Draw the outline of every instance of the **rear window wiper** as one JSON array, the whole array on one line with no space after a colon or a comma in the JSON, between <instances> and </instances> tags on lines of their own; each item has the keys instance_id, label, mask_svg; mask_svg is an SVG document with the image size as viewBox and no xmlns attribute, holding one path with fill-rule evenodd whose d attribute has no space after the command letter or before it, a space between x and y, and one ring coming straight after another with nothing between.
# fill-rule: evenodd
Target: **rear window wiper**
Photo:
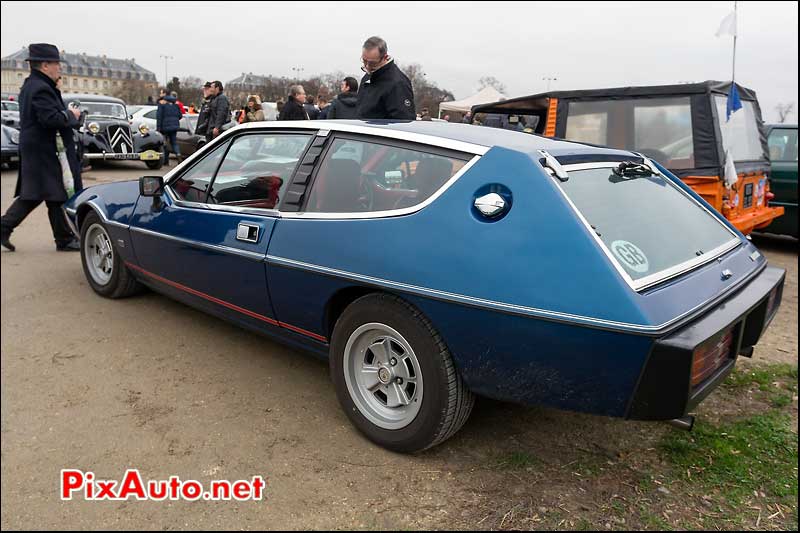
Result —
<instances>
[{"instance_id":1,"label":"rear window wiper","mask_svg":"<svg viewBox=\"0 0 800 533\"><path fill-rule=\"evenodd\" d=\"M617 176L625 178L648 177L654 175L654 171L649 165L632 161L623 161L618 166L613 168L612 172Z\"/></svg>"}]
</instances>

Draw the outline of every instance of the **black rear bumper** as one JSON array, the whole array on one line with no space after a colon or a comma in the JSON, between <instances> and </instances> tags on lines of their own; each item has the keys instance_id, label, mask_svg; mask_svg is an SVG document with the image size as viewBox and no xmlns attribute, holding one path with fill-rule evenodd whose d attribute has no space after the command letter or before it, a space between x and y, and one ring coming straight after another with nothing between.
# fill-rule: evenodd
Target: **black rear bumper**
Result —
<instances>
[{"instance_id":1,"label":"black rear bumper","mask_svg":"<svg viewBox=\"0 0 800 533\"><path fill-rule=\"evenodd\" d=\"M655 342L634 393L626 418L640 420L668 420L684 416L693 409L719 385L733 370L738 355L751 356L754 347L776 313L780 304L785 277L785 270L771 267L767 267L744 287L697 320ZM708 378L693 387L691 383L692 364L695 350L702 345L719 338L732 327L733 343L727 358Z\"/></svg>"}]
</instances>

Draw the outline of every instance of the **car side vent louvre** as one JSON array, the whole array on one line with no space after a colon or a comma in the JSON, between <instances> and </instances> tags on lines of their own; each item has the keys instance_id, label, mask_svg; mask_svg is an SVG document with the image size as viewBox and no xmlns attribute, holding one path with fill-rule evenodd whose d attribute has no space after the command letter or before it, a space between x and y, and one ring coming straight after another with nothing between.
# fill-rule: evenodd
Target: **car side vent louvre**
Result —
<instances>
[{"instance_id":1,"label":"car side vent louvre","mask_svg":"<svg viewBox=\"0 0 800 533\"><path fill-rule=\"evenodd\" d=\"M288 212L297 212L302 204L304 199L306 189L309 184L314 167L324 148L327 137L320 136L316 136L309 147L296 171L288 188L285 194L282 210Z\"/></svg>"}]
</instances>

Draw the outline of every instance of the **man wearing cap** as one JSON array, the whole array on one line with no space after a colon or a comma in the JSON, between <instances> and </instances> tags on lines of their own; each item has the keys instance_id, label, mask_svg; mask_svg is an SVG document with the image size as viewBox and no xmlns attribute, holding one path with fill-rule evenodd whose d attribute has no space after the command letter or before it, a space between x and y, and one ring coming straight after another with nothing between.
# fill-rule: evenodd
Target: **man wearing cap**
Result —
<instances>
[{"instance_id":1,"label":"man wearing cap","mask_svg":"<svg viewBox=\"0 0 800 533\"><path fill-rule=\"evenodd\" d=\"M19 96L20 114L19 171L15 194L16 198L0 221L1 231L0 245L11 252L15 250L9 239L12 232L42 201L46 202L57 251L80 251L79 243L67 225L62 207L67 198L63 182L63 172L57 156L56 134L60 133L62 139L72 139L72 129L79 124L80 110L66 108L56 84L61 75L60 56L58 48L51 44L38 43L29 45L29 62L31 74L23 83ZM72 169L74 175L78 173L80 165L74 143L68 142L65 147L70 165L79 167Z\"/></svg>"},{"instance_id":2,"label":"man wearing cap","mask_svg":"<svg viewBox=\"0 0 800 533\"><path fill-rule=\"evenodd\" d=\"M205 136L209 133L208 129L209 119L209 103L211 98L212 88L211 90L212 83L208 81L203 86L202 90L203 92L203 98L198 115L197 124L195 131L196 134Z\"/></svg>"}]
</instances>

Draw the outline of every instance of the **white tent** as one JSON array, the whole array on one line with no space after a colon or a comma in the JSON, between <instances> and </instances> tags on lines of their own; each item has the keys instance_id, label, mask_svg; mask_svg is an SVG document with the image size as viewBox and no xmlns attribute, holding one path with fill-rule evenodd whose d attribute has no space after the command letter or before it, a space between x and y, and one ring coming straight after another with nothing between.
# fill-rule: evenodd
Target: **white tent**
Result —
<instances>
[{"instance_id":1,"label":"white tent","mask_svg":"<svg viewBox=\"0 0 800 533\"><path fill-rule=\"evenodd\" d=\"M453 111L463 113L469 111L472 107L476 105L494 102L505 99L504 95L492 87L486 87L476 94L462 100L443 102L439 104L439 116L441 117L443 111Z\"/></svg>"}]
</instances>

